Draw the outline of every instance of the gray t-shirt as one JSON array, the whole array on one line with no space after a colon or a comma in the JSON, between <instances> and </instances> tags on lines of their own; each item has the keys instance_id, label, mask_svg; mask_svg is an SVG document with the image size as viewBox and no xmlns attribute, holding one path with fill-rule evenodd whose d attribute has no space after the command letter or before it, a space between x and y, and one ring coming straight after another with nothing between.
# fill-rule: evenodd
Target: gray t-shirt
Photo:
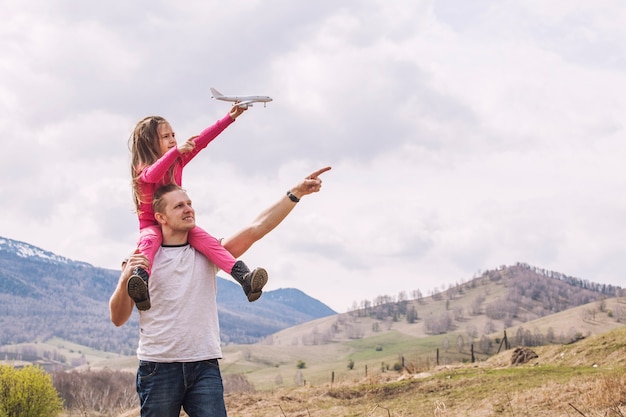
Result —
<instances>
[{"instance_id":1,"label":"gray t-shirt","mask_svg":"<svg viewBox=\"0 0 626 417\"><path fill-rule=\"evenodd\" d=\"M218 358L222 357L216 298L217 291L216 276L218 268L206 258L189 245L177 247L161 247L156 254L149 282L149 290L152 307L146 311L140 311L140 337L137 353L138 359L156 362L192 362Z\"/></svg>"}]
</instances>

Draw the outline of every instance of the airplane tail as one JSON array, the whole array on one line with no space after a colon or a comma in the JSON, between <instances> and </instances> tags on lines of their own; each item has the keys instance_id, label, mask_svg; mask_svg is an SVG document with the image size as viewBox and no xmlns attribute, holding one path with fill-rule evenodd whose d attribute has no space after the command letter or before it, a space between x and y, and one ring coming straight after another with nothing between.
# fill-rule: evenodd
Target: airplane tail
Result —
<instances>
[{"instance_id":1,"label":"airplane tail","mask_svg":"<svg viewBox=\"0 0 626 417\"><path fill-rule=\"evenodd\" d=\"M217 89L211 88L210 89L213 98L223 97L223 94L216 90Z\"/></svg>"}]
</instances>

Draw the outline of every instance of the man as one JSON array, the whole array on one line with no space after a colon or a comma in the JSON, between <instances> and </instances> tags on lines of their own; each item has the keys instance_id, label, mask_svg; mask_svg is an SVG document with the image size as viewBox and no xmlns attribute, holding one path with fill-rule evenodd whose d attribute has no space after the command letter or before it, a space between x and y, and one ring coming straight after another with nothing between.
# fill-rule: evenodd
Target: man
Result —
<instances>
[{"instance_id":1,"label":"man","mask_svg":"<svg viewBox=\"0 0 626 417\"><path fill-rule=\"evenodd\" d=\"M152 305L150 310L140 312L140 339L137 351L139 362L137 374L137 389L140 401L142 417L178 417L182 406L190 417L226 417L226 412L223 395L223 387L218 361L221 355L216 298L216 266L190 246L187 241L188 233L195 225L195 214L186 191L175 185L165 185L155 193L153 205L156 219L162 227L163 245L156 254L149 283ZM304 195L318 192L321 187L320 175L332 168L326 167L314 172L293 188L277 202L264 211L248 226L223 241L223 245L236 259L256 242L282 222ZM149 267L146 256L135 253L124 264L117 287L110 298L110 319L117 326L123 325L131 316L134 304L127 291L127 281L136 267Z\"/></svg>"}]
</instances>

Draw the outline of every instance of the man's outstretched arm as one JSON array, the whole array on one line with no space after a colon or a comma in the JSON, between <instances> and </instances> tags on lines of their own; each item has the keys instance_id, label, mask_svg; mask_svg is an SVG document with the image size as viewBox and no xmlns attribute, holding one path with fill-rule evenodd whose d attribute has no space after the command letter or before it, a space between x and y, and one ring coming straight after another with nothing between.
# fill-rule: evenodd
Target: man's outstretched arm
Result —
<instances>
[{"instance_id":1,"label":"man's outstretched arm","mask_svg":"<svg viewBox=\"0 0 626 417\"><path fill-rule=\"evenodd\" d=\"M281 223L293 209L299 199L306 195L317 192L321 189L322 182L319 176L323 173L331 169L331 167L324 167L312 173L289 191L291 195L285 195L279 200L271 206L263 211L251 224L238 232L230 238L224 239L223 245L236 259L244 253L257 241L259 240Z\"/></svg>"}]
</instances>

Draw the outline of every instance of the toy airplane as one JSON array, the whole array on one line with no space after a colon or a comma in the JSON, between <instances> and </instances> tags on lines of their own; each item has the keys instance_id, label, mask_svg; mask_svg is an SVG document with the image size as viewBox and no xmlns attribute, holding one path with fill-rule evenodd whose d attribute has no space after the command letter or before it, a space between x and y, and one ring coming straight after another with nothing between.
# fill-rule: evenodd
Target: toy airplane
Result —
<instances>
[{"instance_id":1,"label":"toy airplane","mask_svg":"<svg viewBox=\"0 0 626 417\"><path fill-rule=\"evenodd\" d=\"M260 102L264 103L264 108L269 101L270 103L273 99L268 96L226 96L221 93L214 88L210 88L212 94L212 98L219 100L231 102L239 102L237 106L244 108L250 107L256 102Z\"/></svg>"}]
</instances>

